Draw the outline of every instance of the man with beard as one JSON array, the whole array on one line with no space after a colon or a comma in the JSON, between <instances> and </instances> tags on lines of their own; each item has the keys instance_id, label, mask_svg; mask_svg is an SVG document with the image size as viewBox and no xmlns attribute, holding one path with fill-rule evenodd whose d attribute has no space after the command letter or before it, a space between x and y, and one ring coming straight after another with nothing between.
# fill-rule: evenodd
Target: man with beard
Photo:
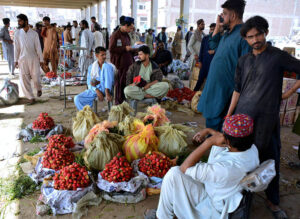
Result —
<instances>
[{"instance_id":1,"label":"man with beard","mask_svg":"<svg viewBox=\"0 0 300 219\"><path fill-rule=\"evenodd\" d=\"M168 36L166 32L166 27L162 27L162 28L161 32L157 35L156 40L158 44L161 40L164 44L165 46L165 49L167 49L167 44Z\"/></svg>"},{"instance_id":2,"label":"man with beard","mask_svg":"<svg viewBox=\"0 0 300 219\"><path fill-rule=\"evenodd\" d=\"M49 66L48 68L49 62L51 63L52 71L56 73L57 72L58 62L58 50L59 46L58 42L58 35L55 27L51 26L50 22L50 18L46 16L46 17L43 18L44 27L41 34L43 38L44 43L44 47L43 54L44 60L43 71L46 73L50 71Z\"/></svg>"},{"instance_id":3,"label":"man with beard","mask_svg":"<svg viewBox=\"0 0 300 219\"><path fill-rule=\"evenodd\" d=\"M3 51L4 59L8 61L9 70L9 74L12 75L14 75L14 50L13 41L10 36L8 28L10 27L10 19L8 18L4 18L3 20L3 24L5 25L0 31L0 39L2 42Z\"/></svg>"},{"instance_id":4,"label":"man with beard","mask_svg":"<svg viewBox=\"0 0 300 219\"><path fill-rule=\"evenodd\" d=\"M244 0L228 0L222 5L223 11L223 15L218 17L215 30L210 41L210 48L216 48L216 52L212 60L209 71L206 83L198 104L198 111L202 113L206 120L206 127L220 131L222 127L223 119L228 109L232 93L234 89L234 78L235 70L238 60L238 58L248 53L251 49L246 40L243 39L240 34L240 29L242 25L243 14L246 4ZM221 35L221 26L226 25L228 31ZM220 21L221 17L224 21Z\"/></svg>"},{"instance_id":5,"label":"man with beard","mask_svg":"<svg viewBox=\"0 0 300 219\"><path fill-rule=\"evenodd\" d=\"M165 76L168 74L167 67L168 69L168 65L172 63L172 56L171 52L165 49L165 47L164 42L160 41L159 41L154 54L152 55L151 59L156 63L157 63L160 68Z\"/></svg>"},{"instance_id":6,"label":"man with beard","mask_svg":"<svg viewBox=\"0 0 300 219\"><path fill-rule=\"evenodd\" d=\"M280 155L281 142L280 141L280 128L279 113L282 96L282 89L283 75L284 71L294 72L300 75L300 61L285 52L266 43L266 36L268 33L268 22L260 16L256 16L249 19L242 27L240 31L242 36L246 39L249 45L253 48L252 52L240 58L236 69L235 80L235 86L229 110L227 116L237 113L244 113L250 115L254 120L254 141L259 150L260 162L270 159L275 159L276 176L269 185L266 191L267 201L267 206L272 212L274 218L287 218L285 212L279 208L279 177Z\"/></svg>"},{"instance_id":7,"label":"man with beard","mask_svg":"<svg viewBox=\"0 0 300 219\"><path fill-rule=\"evenodd\" d=\"M31 86L31 78L33 81L35 87L37 91L37 96L40 97L42 93L40 78L40 68L43 64L43 57L39 40L39 36L36 32L29 28L27 15L22 14L17 15L18 23L18 29L15 33L14 37L15 45L14 49L15 65L16 68L20 67L20 83L24 94L30 101L30 103L34 103L35 100Z\"/></svg>"},{"instance_id":8,"label":"man with beard","mask_svg":"<svg viewBox=\"0 0 300 219\"><path fill-rule=\"evenodd\" d=\"M82 79L85 79L87 75L89 65L93 63L94 59L93 58L93 52L92 50L94 42L94 37L93 33L89 30L89 26L87 21L86 20L82 20L80 23L80 26L82 31L80 39L81 40L80 45L82 47L87 49L85 50L80 50L79 63L79 67L81 72L81 76L85 77Z\"/></svg>"},{"instance_id":9,"label":"man with beard","mask_svg":"<svg viewBox=\"0 0 300 219\"><path fill-rule=\"evenodd\" d=\"M132 100L142 100L148 98L156 98L160 99L166 95L169 89L169 85L165 82L161 82L163 78L163 74L158 65L154 62L150 60L150 50L148 46L141 46L138 50L138 54L140 61L136 62L132 65L130 67L127 73L126 83L127 87L126 86L124 92L126 98ZM141 77L141 82L135 82L135 78L139 76Z\"/></svg>"}]
</instances>

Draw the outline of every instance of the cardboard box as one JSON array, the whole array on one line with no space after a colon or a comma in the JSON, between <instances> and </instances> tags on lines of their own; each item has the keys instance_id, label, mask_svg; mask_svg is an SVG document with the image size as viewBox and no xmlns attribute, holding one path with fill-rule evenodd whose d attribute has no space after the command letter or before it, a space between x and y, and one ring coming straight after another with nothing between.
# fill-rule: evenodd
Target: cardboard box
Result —
<instances>
[{"instance_id":1,"label":"cardboard box","mask_svg":"<svg viewBox=\"0 0 300 219\"><path fill-rule=\"evenodd\" d=\"M292 96L288 98L287 101L286 107L285 110L288 111L296 109L297 105L298 98L298 94L296 93L295 93L291 95Z\"/></svg>"},{"instance_id":2,"label":"cardboard box","mask_svg":"<svg viewBox=\"0 0 300 219\"><path fill-rule=\"evenodd\" d=\"M291 111L286 111L284 115L283 122L283 126L287 126L295 124L294 123L294 119L296 110L289 110Z\"/></svg>"},{"instance_id":3,"label":"cardboard box","mask_svg":"<svg viewBox=\"0 0 300 219\"><path fill-rule=\"evenodd\" d=\"M285 92L289 90L293 87L297 80L295 79L287 78L283 78L282 92L284 93Z\"/></svg>"}]
</instances>

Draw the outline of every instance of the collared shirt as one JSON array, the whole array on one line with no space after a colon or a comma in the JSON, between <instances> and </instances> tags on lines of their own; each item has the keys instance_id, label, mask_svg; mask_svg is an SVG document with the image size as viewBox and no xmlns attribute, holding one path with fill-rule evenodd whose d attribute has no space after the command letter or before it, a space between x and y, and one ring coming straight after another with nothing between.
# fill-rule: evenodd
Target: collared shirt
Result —
<instances>
[{"instance_id":1,"label":"collared shirt","mask_svg":"<svg viewBox=\"0 0 300 219\"><path fill-rule=\"evenodd\" d=\"M200 98L198 106L198 110L203 113L204 118L214 118L219 117L224 110L227 104L230 102L232 94L234 90L234 79L235 71L239 58L244 55L251 51L251 48L245 40L241 37L240 32L241 24L234 26L231 32L226 32L222 37L219 32L219 34L217 34L210 39L209 47L213 48L217 47L209 69L207 80L202 94Z\"/></svg>"},{"instance_id":2,"label":"collared shirt","mask_svg":"<svg viewBox=\"0 0 300 219\"><path fill-rule=\"evenodd\" d=\"M0 31L0 39L5 46L9 45L9 43L3 40L11 40L11 38L9 34L9 31L7 27L3 27Z\"/></svg>"},{"instance_id":3,"label":"collared shirt","mask_svg":"<svg viewBox=\"0 0 300 219\"><path fill-rule=\"evenodd\" d=\"M148 83L150 82L150 78L152 73L152 66L151 62L146 66L145 67L143 63L142 62L141 67L139 73L140 76Z\"/></svg>"}]
</instances>

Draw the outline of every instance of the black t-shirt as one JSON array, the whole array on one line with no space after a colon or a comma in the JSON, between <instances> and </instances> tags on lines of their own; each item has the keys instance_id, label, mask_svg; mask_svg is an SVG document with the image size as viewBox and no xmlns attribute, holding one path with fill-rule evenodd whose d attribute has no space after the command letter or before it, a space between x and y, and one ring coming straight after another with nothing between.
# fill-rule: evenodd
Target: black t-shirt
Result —
<instances>
[{"instance_id":1,"label":"black t-shirt","mask_svg":"<svg viewBox=\"0 0 300 219\"><path fill-rule=\"evenodd\" d=\"M154 59L152 60L154 61L158 64L164 63L167 62L171 63L172 61L172 56L170 51L166 50L159 50L156 55Z\"/></svg>"}]
</instances>

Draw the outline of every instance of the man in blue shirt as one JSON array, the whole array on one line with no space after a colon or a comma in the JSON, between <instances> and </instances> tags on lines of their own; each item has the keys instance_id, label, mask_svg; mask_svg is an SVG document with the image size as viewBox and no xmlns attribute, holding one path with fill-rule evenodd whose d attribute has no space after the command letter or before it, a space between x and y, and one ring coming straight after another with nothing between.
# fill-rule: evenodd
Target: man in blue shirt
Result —
<instances>
[{"instance_id":1,"label":"man in blue shirt","mask_svg":"<svg viewBox=\"0 0 300 219\"><path fill-rule=\"evenodd\" d=\"M95 50L95 54L97 59L94 63L90 65L88 69L87 82L88 89L85 91L79 94L74 98L74 102L78 110L82 110L85 105L93 106L93 102L97 97L101 101L103 101L105 97L107 101L112 101L112 92L114 81L114 73L115 69L112 64L106 62L106 49L103 47L97 47Z\"/></svg>"},{"instance_id":2,"label":"man in blue shirt","mask_svg":"<svg viewBox=\"0 0 300 219\"><path fill-rule=\"evenodd\" d=\"M248 53L251 49L247 42L241 37L240 32L244 10L246 4L244 0L228 0L222 5L223 11L222 15L218 17L215 30L210 40L209 48L216 48L216 51L211 63L206 83L202 95L199 100L198 109L206 119L206 127L220 131L222 127L223 118L226 114L234 88L234 78L235 70L239 57L240 57ZM222 36L220 32L222 25L227 30ZM219 19L224 20L222 23Z\"/></svg>"}]
</instances>

